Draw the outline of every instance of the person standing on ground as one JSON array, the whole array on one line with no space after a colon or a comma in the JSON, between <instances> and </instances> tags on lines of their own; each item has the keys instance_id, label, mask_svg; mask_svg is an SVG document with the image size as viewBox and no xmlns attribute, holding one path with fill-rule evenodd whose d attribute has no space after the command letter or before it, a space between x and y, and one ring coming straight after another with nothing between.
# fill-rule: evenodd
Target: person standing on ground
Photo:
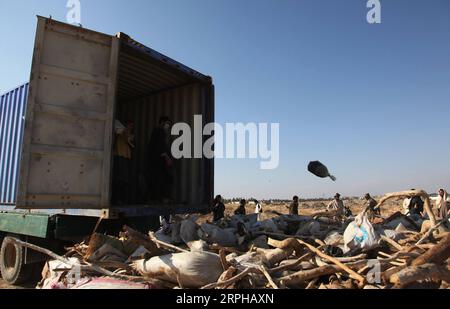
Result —
<instances>
[{"instance_id":1,"label":"person standing on ground","mask_svg":"<svg viewBox=\"0 0 450 309\"><path fill-rule=\"evenodd\" d=\"M289 205L289 215L298 215L299 213L299 198L298 196L294 196L293 198L293 202Z\"/></svg>"},{"instance_id":2,"label":"person standing on ground","mask_svg":"<svg viewBox=\"0 0 450 309\"><path fill-rule=\"evenodd\" d=\"M257 202L256 198L254 201L255 205L255 214L257 214L257 220L260 221L261 219L261 215L263 211L262 206L258 200Z\"/></svg>"},{"instance_id":3,"label":"person standing on ground","mask_svg":"<svg viewBox=\"0 0 450 309\"><path fill-rule=\"evenodd\" d=\"M413 198L407 197L403 200L402 208L403 210L403 214L406 215L410 214L410 209L411 199Z\"/></svg>"},{"instance_id":4,"label":"person standing on ground","mask_svg":"<svg viewBox=\"0 0 450 309\"><path fill-rule=\"evenodd\" d=\"M365 206L369 209L368 214L369 212L369 217L370 219L376 216L380 216L381 214L381 212L379 208L377 208L375 207L379 204L378 203L375 199L373 199L369 193L366 193L364 197L364 198L366 201L366 202Z\"/></svg>"},{"instance_id":5,"label":"person standing on ground","mask_svg":"<svg viewBox=\"0 0 450 309\"><path fill-rule=\"evenodd\" d=\"M422 216L422 215L424 211L424 202L420 196L416 195L411 198L408 206L409 214L412 215L417 215ZM415 189L411 189L411 191L415 191Z\"/></svg>"},{"instance_id":6,"label":"person standing on ground","mask_svg":"<svg viewBox=\"0 0 450 309\"><path fill-rule=\"evenodd\" d=\"M438 216L441 220L442 219L446 218L449 214L450 208L450 199L446 191L447 190L441 189L438 192L438 196L432 199L436 201L436 205L438 212Z\"/></svg>"},{"instance_id":7,"label":"person standing on ground","mask_svg":"<svg viewBox=\"0 0 450 309\"><path fill-rule=\"evenodd\" d=\"M235 210L234 214L237 215L246 215L246 210L245 208L246 204L246 200L244 199L243 198L240 202L240 203L239 207Z\"/></svg>"},{"instance_id":8,"label":"person standing on ground","mask_svg":"<svg viewBox=\"0 0 450 309\"><path fill-rule=\"evenodd\" d=\"M340 199L341 195L338 193L336 193L334 197L334 200L329 203L327 207L327 210L330 211L337 211L338 215L342 215L344 212L344 204L342 200Z\"/></svg>"},{"instance_id":9,"label":"person standing on ground","mask_svg":"<svg viewBox=\"0 0 450 309\"><path fill-rule=\"evenodd\" d=\"M224 218L225 206L222 199L221 195L217 195L213 201L212 209L213 215L213 222L216 223L222 219Z\"/></svg>"}]
</instances>

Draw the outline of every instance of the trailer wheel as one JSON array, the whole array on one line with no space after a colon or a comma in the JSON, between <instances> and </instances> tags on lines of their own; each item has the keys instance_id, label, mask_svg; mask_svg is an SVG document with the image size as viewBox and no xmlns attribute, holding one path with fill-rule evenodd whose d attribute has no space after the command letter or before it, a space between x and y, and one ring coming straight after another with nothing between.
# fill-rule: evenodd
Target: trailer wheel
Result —
<instances>
[{"instance_id":1,"label":"trailer wheel","mask_svg":"<svg viewBox=\"0 0 450 309\"><path fill-rule=\"evenodd\" d=\"M2 276L3 280L12 285L15 285L25 283L31 276L33 272L33 264L27 265L24 264L24 248L12 242L12 237L5 237L2 243L0 253L0 269Z\"/></svg>"}]
</instances>

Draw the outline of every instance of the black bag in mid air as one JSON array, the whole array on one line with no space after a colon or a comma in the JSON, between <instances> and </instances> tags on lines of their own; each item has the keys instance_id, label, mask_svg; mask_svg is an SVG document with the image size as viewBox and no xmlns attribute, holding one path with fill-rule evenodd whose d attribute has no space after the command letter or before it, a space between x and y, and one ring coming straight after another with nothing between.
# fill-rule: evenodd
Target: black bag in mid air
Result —
<instances>
[{"instance_id":1,"label":"black bag in mid air","mask_svg":"<svg viewBox=\"0 0 450 309\"><path fill-rule=\"evenodd\" d=\"M317 177L324 178L330 177L333 181L336 181L336 177L335 177L329 173L328 168L320 162L318 161L312 161L314 162L310 162L308 166L308 171L317 176Z\"/></svg>"}]
</instances>

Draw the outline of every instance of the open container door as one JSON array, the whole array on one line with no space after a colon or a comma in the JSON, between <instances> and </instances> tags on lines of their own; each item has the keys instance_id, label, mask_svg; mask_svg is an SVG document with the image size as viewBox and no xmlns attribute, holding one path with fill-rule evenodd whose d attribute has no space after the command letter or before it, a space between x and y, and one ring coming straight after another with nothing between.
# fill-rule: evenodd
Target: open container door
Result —
<instances>
[{"instance_id":1,"label":"open container door","mask_svg":"<svg viewBox=\"0 0 450 309\"><path fill-rule=\"evenodd\" d=\"M35 43L23 143L17 204L17 208L28 209L108 209L110 205L110 183L113 122L119 43L118 38L62 23L39 16Z\"/></svg>"}]
</instances>

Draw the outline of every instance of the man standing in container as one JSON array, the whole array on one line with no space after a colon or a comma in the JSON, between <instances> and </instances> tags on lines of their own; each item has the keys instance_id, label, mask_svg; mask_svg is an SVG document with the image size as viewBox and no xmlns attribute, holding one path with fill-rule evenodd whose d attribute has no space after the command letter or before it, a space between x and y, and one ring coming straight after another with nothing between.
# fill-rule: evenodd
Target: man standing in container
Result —
<instances>
[{"instance_id":1,"label":"man standing in container","mask_svg":"<svg viewBox=\"0 0 450 309\"><path fill-rule=\"evenodd\" d=\"M134 148L134 134L133 136L134 124L132 121L128 121L124 127L120 121L116 120L115 123L115 132L114 155L114 164L113 187L113 195L112 199L114 204L120 205L128 203L128 194L130 178L130 173L132 153L132 148Z\"/></svg>"},{"instance_id":2,"label":"man standing in container","mask_svg":"<svg viewBox=\"0 0 450 309\"><path fill-rule=\"evenodd\" d=\"M162 202L165 204L171 203L171 198L173 182L173 162L170 150L170 132L172 124L171 120L167 117L161 117L158 126L153 130L148 147L148 159L149 161L147 175L151 201Z\"/></svg>"}]
</instances>

